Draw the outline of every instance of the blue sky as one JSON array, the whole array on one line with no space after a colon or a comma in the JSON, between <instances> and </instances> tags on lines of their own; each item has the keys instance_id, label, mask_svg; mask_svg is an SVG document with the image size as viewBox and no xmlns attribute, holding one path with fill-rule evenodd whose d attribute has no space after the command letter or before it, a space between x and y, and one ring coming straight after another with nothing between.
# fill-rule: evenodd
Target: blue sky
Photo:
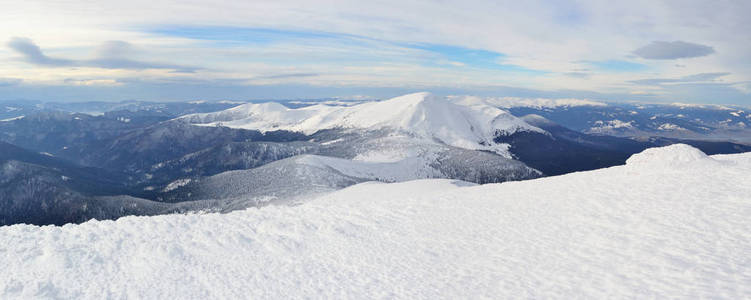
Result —
<instances>
[{"instance_id":1,"label":"blue sky","mask_svg":"<svg viewBox=\"0 0 751 300\"><path fill-rule=\"evenodd\" d=\"M17 1L8 7L0 26L0 99L31 99L47 101L125 100L130 99L155 100L307 98L364 96L382 98L408 92L428 90L436 93L526 97L584 97L612 101L694 102L751 105L751 40L742 39L751 23L746 16L751 9L749 1L730 1L711 5L704 1L634 1L627 3L604 3L600 1L395 1L257 1L128 1L32 1Z\"/></svg>"}]
</instances>

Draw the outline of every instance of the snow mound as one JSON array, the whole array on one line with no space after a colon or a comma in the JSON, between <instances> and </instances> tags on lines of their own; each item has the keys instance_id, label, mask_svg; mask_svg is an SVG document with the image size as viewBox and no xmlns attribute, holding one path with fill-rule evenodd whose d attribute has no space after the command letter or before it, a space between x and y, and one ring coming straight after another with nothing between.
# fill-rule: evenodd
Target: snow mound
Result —
<instances>
[{"instance_id":1,"label":"snow mound","mask_svg":"<svg viewBox=\"0 0 751 300\"><path fill-rule=\"evenodd\" d=\"M688 165L692 165L697 162L710 163L717 162L700 150L691 146L684 144L674 144L663 147L650 148L631 156L626 162L626 166L643 166L656 167L660 166L665 167L679 167Z\"/></svg>"},{"instance_id":2,"label":"snow mound","mask_svg":"<svg viewBox=\"0 0 751 300\"><path fill-rule=\"evenodd\" d=\"M505 154L506 149L492 142L496 136L512 134L518 131L531 131L544 133L545 131L529 124L505 111L485 103L453 101L445 97L439 97L426 92L401 96L383 101L365 103L346 107L322 105L322 104L292 109L277 103L247 104L224 111L183 116L179 120L203 126L224 126L233 128L252 129L263 131L286 130L312 134L320 130L337 128L374 130L389 129L409 134L415 137L461 148L476 150L489 150Z\"/></svg>"}]
</instances>

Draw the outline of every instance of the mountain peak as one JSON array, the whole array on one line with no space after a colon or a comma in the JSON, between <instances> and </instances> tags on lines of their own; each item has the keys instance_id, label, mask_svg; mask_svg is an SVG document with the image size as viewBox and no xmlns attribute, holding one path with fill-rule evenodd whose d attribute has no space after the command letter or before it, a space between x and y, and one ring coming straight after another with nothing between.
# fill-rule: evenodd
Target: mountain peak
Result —
<instances>
[{"instance_id":1,"label":"mountain peak","mask_svg":"<svg viewBox=\"0 0 751 300\"><path fill-rule=\"evenodd\" d=\"M473 103L469 104L434 95L428 92L421 92L401 96L382 101L369 102L348 107L332 106L321 104L295 109L286 108L280 105L246 105L215 113L191 115L181 119L195 124L209 126L219 125L229 127L266 131L275 130L287 130L312 134L319 130L336 128L372 130L390 129L429 141L436 141L448 145L468 149L481 149L506 154L505 148L496 146L493 140L498 134L509 134L519 131L533 131L543 133L544 131L531 125L501 109L483 103Z\"/></svg>"},{"instance_id":2,"label":"mountain peak","mask_svg":"<svg viewBox=\"0 0 751 300\"><path fill-rule=\"evenodd\" d=\"M530 124L534 126L541 127L550 126L554 126L558 125L558 124L540 115L536 114L528 114L526 115L521 117L521 119Z\"/></svg>"},{"instance_id":3,"label":"mountain peak","mask_svg":"<svg viewBox=\"0 0 751 300\"><path fill-rule=\"evenodd\" d=\"M428 99L434 99L438 98L438 97L429 92L425 91L423 92L418 92L395 97L384 101L382 102L419 102L424 101Z\"/></svg>"}]
</instances>

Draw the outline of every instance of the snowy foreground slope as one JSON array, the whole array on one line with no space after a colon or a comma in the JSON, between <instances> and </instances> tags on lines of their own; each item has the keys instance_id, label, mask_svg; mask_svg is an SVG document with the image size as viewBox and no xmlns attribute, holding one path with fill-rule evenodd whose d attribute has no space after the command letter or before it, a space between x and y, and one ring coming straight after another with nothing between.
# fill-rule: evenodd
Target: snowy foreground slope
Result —
<instances>
[{"instance_id":1,"label":"snowy foreground slope","mask_svg":"<svg viewBox=\"0 0 751 300\"><path fill-rule=\"evenodd\" d=\"M452 180L423 180L392 184L364 183L293 206L273 206L221 214L127 217L114 221L96 221L60 227L13 226L0 228L0 298L324 298L545 298L744 298L751 293L751 153L708 157L687 145L650 149L631 158L625 166L526 181L479 186Z\"/></svg>"}]
</instances>

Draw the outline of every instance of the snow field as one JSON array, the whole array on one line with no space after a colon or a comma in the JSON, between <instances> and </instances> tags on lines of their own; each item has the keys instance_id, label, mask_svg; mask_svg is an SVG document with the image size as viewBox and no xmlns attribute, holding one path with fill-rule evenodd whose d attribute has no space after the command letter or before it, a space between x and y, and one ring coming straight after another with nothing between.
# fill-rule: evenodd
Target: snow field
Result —
<instances>
[{"instance_id":1,"label":"snow field","mask_svg":"<svg viewBox=\"0 0 751 300\"><path fill-rule=\"evenodd\" d=\"M114 221L95 221L62 227L17 225L0 228L0 298L182 298L414 298L425 299L488 298L712 298L741 299L751 294L751 184L751 153L706 157L686 146L680 145L648 150L631 158L627 165L534 180L481 185L449 180L420 180L394 184L362 183L295 206L270 206L225 214L166 215L151 217L127 217Z\"/></svg>"}]
</instances>

